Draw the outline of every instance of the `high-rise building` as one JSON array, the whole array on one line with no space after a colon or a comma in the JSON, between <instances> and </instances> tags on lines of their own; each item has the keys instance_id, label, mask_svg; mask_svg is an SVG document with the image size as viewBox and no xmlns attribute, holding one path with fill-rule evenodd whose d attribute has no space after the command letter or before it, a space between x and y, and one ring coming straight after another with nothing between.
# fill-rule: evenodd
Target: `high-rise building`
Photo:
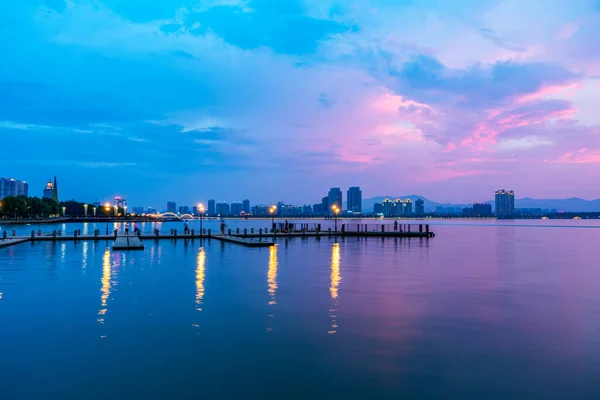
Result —
<instances>
[{"instance_id":1,"label":"high-rise building","mask_svg":"<svg viewBox=\"0 0 600 400\"><path fill-rule=\"evenodd\" d=\"M313 212L313 207L310 205L303 205L302 210L302 214L307 215L311 215Z\"/></svg>"},{"instance_id":2,"label":"high-rise building","mask_svg":"<svg viewBox=\"0 0 600 400\"><path fill-rule=\"evenodd\" d=\"M405 216L409 216L413 214L412 200L410 199L405 199L403 202L403 209L402 214Z\"/></svg>"},{"instance_id":3,"label":"high-rise building","mask_svg":"<svg viewBox=\"0 0 600 400\"><path fill-rule=\"evenodd\" d=\"M435 211L436 214L444 214L444 207L442 206L436 206Z\"/></svg>"},{"instance_id":4,"label":"high-rise building","mask_svg":"<svg viewBox=\"0 0 600 400\"><path fill-rule=\"evenodd\" d=\"M210 215L216 215L216 203L214 199L210 199L208 200L207 209L207 214Z\"/></svg>"},{"instance_id":5,"label":"high-rise building","mask_svg":"<svg viewBox=\"0 0 600 400\"><path fill-rule=\"evenodd\" d=\"M231 205L231 215L235 216L239 216L242 213L243 209L243 204L240 202L233 202Z\"/></svg>"},{"instance_id":6,"label":"high-rise building","mask_svg":"<svg viewBox=\"0 0 600 400\"><path fill-rule=\"evenodd\" d=\"M329 198L330 197L326 196L322 198L320 213L320 214L325 215L326 215L329 213L330 207Z\"/></svg>"},{"instance_id":7,"label":"high-rise building","mask_svg":"<svg viewBox=\"0 0 600 400\"><path fill-rule=\"evenodd\" d=\"M167 212L172 213L176 213L177 211L176 202L167 202Z\"/></svg>"},{"instance_id":8,"label":"high-rise building","mask_svg":"<svg viewBox=\"0 0 600 400\"><path fill-rule=\"evenodd\" d=\"M328 197L328 207L327 209L330 213L332 206L333 208L334 204L338 206L341 211L342 207L342 204L343 200L342 196L342 192L340 188L332 188L329 190Z\"/></svg>"},{"instance_id":9,"label":"high-rise building","mask_svg":"<svg viewBox=\"0 0 600 400\"><path fill-rule=\"evenodd\" d=\"M127 200L121 197L117 196L115 197L114 198L114 205L115 205L120 208L124 208L127 207Z\"/></svg>"},{"instance_id":10,"label":"high-rise building","mask_svg":"<svg viewBox=\"0 0 600 400\"><path fill-rule=\"evenodd\" d=\"M0 178L0 200L6 197L17 196L28 196L28 186L27 182L23 181L16 180L12 178Z\"/></svg>"},{"instance_id":11,"label":"high-rise building","mask_svg":"<svg viewBox=\"0 0 600 400\"><path fill-rule=\"evenodd\" d=\"M228 203L222 202L218 202L216 205L216 214L219 215L223 216L226 215L230 215L230 207Z\"/></svg>"},{"instance_id":12,"label":"high-rise building","mask_svg":"<svg viewBox=\"0 0 600 400\"><path fill-rule=\"evenodd\" d=\"M424 200L422 199L417 199L415 203L415 214L419 216L421 216L425 214L424 205Z\"/></svg>"},{"instance_id":13,"label":"high-rise building","mask_svg":"<svg viewBox=\"0 0 600 400\"><path fill-rule=\"evenodd\" d=\"M43 197L41 198L48 199L53 199L54 197L54 187L52 181L49 179L44 189L43 190Z\"/></svg>"},{"instance_id":14,"label":"high-rise building","mask_svg":"<svg viewBox=\"0 0 600 400\"><path fill-rule=\"evenodd\" d=\"M347 192L347 211L354 213L362 213L362 192L359 187L350 187Z\"/></svg>"},{"instance_id":15,"label":"high-rise building","mask_svg":"<svg viewBox=\"0 0 600 400\"><path fill-rule=\"evenodd\" d=\"M189 214L190 212L189 207L187 206L180 206L179 209L179 213L182 214Z\"/></svg>"},{"instance_id":16,"label":"high-rise building","mask_svg":"<svg viewBox=\"0 0 600 400\"><path fill-rule=\"evenodd\" d=\"M250 205L250 201L247 199L245 199L244 201L243 199L242 206L243 204L242 208L245 213L250 213L251 209Z\"/></svg>"},{"instance_id":17,"label":"high-rise building","mask_svg":"<svg viewBox=\"0 0 600 400\"><path fill-rule=\"evenodd\" d=\"M385 198L382 204L383 208L383 213L385 217L390 217L394 215L394 204L391 199L387 198Z\"/></svg>"},{"instance_id":18,"label":"high-rise building","mask_svg":"<svg viewBox=\"0 0 600 400\"><path fill-rule=\"evenodd\" d=\"M57 182L57 178L55 174L54 178L53 191L53 197L52 197L57 204L59 202L58 189Z\"/></svg>"},{"instance_id":19,"label":"high-rise building","mask_svg":"<svg viewBox=\"0 0 600 400\"><path fill-rule=\"evenodd\" d=\"M267 216L268 214L268 212L269 206L265 205L256 205L251 208L252 214L255 216Z\"/></svg>"},{"instance_id":20,"label":"high-rise building","mask_svg":"<svg viewBox=\"0 0 600 400\"><path fill-rule=\"evenodd\" d=\"M510 190L508 191L503 189L495 191L495 208L496 216L500 218L510 217L514 216L515 205L514 196L514 191Z\"/></svg>"}]
</instances>

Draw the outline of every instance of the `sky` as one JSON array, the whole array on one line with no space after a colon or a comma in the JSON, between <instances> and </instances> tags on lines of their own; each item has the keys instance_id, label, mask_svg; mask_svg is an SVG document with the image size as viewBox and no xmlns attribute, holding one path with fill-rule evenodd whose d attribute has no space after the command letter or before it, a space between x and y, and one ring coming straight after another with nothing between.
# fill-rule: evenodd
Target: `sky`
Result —
<instances>
[{"instance_id":1,"label":"sky","mask_svg":"<svg viewBox=\"0 0 600 400\"><path fill-rule=\"evenodd\" d=\"M31 195L40 195L47 178L58 175L60 197L100 202L117 195L127 198L130 206L165 207L167 199L190 205L212 198L228 202L248 198L254 203L317 203L331 187L361 186L364 197L417 194L438 201L466 203L491 199L496 188L515 189L517 197L554 198L600 198L600 1L594 0L111 0L25 0L5 5L0 18L0 175L29 181Z\"/></svg>"}]
</instances>

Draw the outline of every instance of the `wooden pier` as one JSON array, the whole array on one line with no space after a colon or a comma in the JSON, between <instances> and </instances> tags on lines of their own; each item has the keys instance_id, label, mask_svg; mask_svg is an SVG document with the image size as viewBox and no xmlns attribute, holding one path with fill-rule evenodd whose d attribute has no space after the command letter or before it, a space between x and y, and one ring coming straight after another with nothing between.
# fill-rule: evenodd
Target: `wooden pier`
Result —
<instances>
[{"instance_id":1,"label":"wooden pier","mask_svg":"<svg viewBox=\"0 0 600 400\"><path fill-rule=\"evenodd\" d=\"M126 235L119 234L115 231L112 235L101 235L98 229L91 235L81 235L80 231L76 231L71 235L62 235L56 231L50 234L42 235L36 235L33 230L30 236L13 236L0 238L0 248L26 242L103 241L113 241L113 250L131 250L144 248L143 241L211 239L251 247L265 247L274 245L277 239L298 238L323 238L328 237L343 238L347 237L366 238L372 237L385 238L410 238L429 239L435 237L434 233L430 231L429 226L421 224L416 226L406 225L364 225L358 224L351 226L342 225L339 231L329 229L322 231L319 224L317 229L311 229L305 224L298 230L290 229L286 232L276 229L269 230L265 229L237 229L233 232L230 228L223 234L212 234L211 230L204 229L202 234L197 234L193 229L183 234L174 229L169 233L162 233L155 229L154 234L137 232Z\"/></svg>"}]
</instances>

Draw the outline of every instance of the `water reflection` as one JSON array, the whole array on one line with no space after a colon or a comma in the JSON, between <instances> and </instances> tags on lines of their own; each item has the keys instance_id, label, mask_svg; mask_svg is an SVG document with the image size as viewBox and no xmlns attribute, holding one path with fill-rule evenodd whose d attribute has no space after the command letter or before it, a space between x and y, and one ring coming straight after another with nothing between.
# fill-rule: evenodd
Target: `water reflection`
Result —
<instances>
[{"instance_id":1,"label":"water reflection","mask_svg":"<svg viewBox=\"0 0 600 400\"><path fill-rule=\"evenodd\" d=\"M332 300L332 306L330 309L331 326L328 332L330 334L335 334L339 326L337 323L337 306L339 295L338 291L339 285L341 281L340 264L340 260L341 260L339 243L334 243L332 248L331 263L330 288L330 293Z\"/></svg>"},{"instance_id":2,"label":"water reflection","mask_svg":"<svg viewBox=\"0 0 600 400\"><path fill-rule=\"evenodd\" d=\"M98 313L99 317L98 322L102 324L104 323L104 317L107 311L107 301L110 295L111 283L111 260L110 251L107 247L103 256L102 268L101 291L102 292L101 299L101 308Z\"/></svg>"},{"instance_id":3,"label":"water reflection","mask_svg":"<svg viewBox=\"0 0 600 400\"><path fill-rule=\"evenodd\" d=\"M197 260L196 279L196 311L202 311L203 298L205 293L204 283L205 277L205 266L206 256L204 248L200 247L198 254Z\"/></svg>"},{"instance_id":4,"label":"water reflection","mask_svg":"<svg viewBox=\"0 0 600 400\"><path fill-rule=\"evenodd\" d=\"M88 241L84 241L82 244L82 252L83 250L82 259L82 269L84 273L87 267L88 257L89 245Z\"/></svg>"},{"instance_id":5,"label":"water reflection","mask_svg":"<svg viewBox=\"0 0 600 400\"><path fill-rule=\"evenodd\" d=\"M278 258L277 257L277 245L269 246L269 265L267 277L268 288L268 292L270 299L268 305L272 306L276 305L276 292L278 288L277 279ZM271 325L269 324L267 331L270 332L273 330ZM274 318L272 311L268 315L269 318Z\"/></svg>"}]
</instances>

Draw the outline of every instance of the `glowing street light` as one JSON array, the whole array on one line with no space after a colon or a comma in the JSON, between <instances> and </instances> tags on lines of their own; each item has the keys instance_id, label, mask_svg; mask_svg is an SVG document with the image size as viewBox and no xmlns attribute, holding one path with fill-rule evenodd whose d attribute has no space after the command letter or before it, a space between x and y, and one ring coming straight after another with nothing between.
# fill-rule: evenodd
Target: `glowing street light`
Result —
<instances>
[{"instance_id":1,"label":"glowing street light","mask_svg":"<svg viewBox=\"0 0 600 400\"><path fill-rule=\"evenodd\" d=\"M200 235L204 234L203 233L203 225L202 227L203 219L203 213L205 212L205 208L203 204L201 203L200 202L197 206L197 211L199 212L200 216Z\"/></svg>"},{"instance_id":2,"label":"glowing street light","mask_svg":"<svg viewBox=\"0 0 600 400\"><path fill-rule=\"evenodd\" d=\"M276 205L272 205L269 209L269 212L272 218L272 229L273 233L275 233L274 216L275 213L277 209Z\"/></svg>"},{"instance_id":3,"label":"glowing street light","mask_svg":"<svg viewBox=\"0 0 600 400\"><path fill-rule=\"evenodd\" d=\"M107 215L106 236L107 235L109 234L108 230L109 224L109 213L111 208L109 203L108 202L104 204L104 209Z\"/></svg>"},{"instance_id":4,"label":"glowing street light","mask_svg":"<svg viewBox=\"0 0 600 400\"><path fill-rule=\"evenodd\" d=\"M337 232L337 217L340 211L341 211L340 207L336 204L335 203L332 207L333 215L334 213L335 229L336 234Z\"/></svg>"}]
</instances>

